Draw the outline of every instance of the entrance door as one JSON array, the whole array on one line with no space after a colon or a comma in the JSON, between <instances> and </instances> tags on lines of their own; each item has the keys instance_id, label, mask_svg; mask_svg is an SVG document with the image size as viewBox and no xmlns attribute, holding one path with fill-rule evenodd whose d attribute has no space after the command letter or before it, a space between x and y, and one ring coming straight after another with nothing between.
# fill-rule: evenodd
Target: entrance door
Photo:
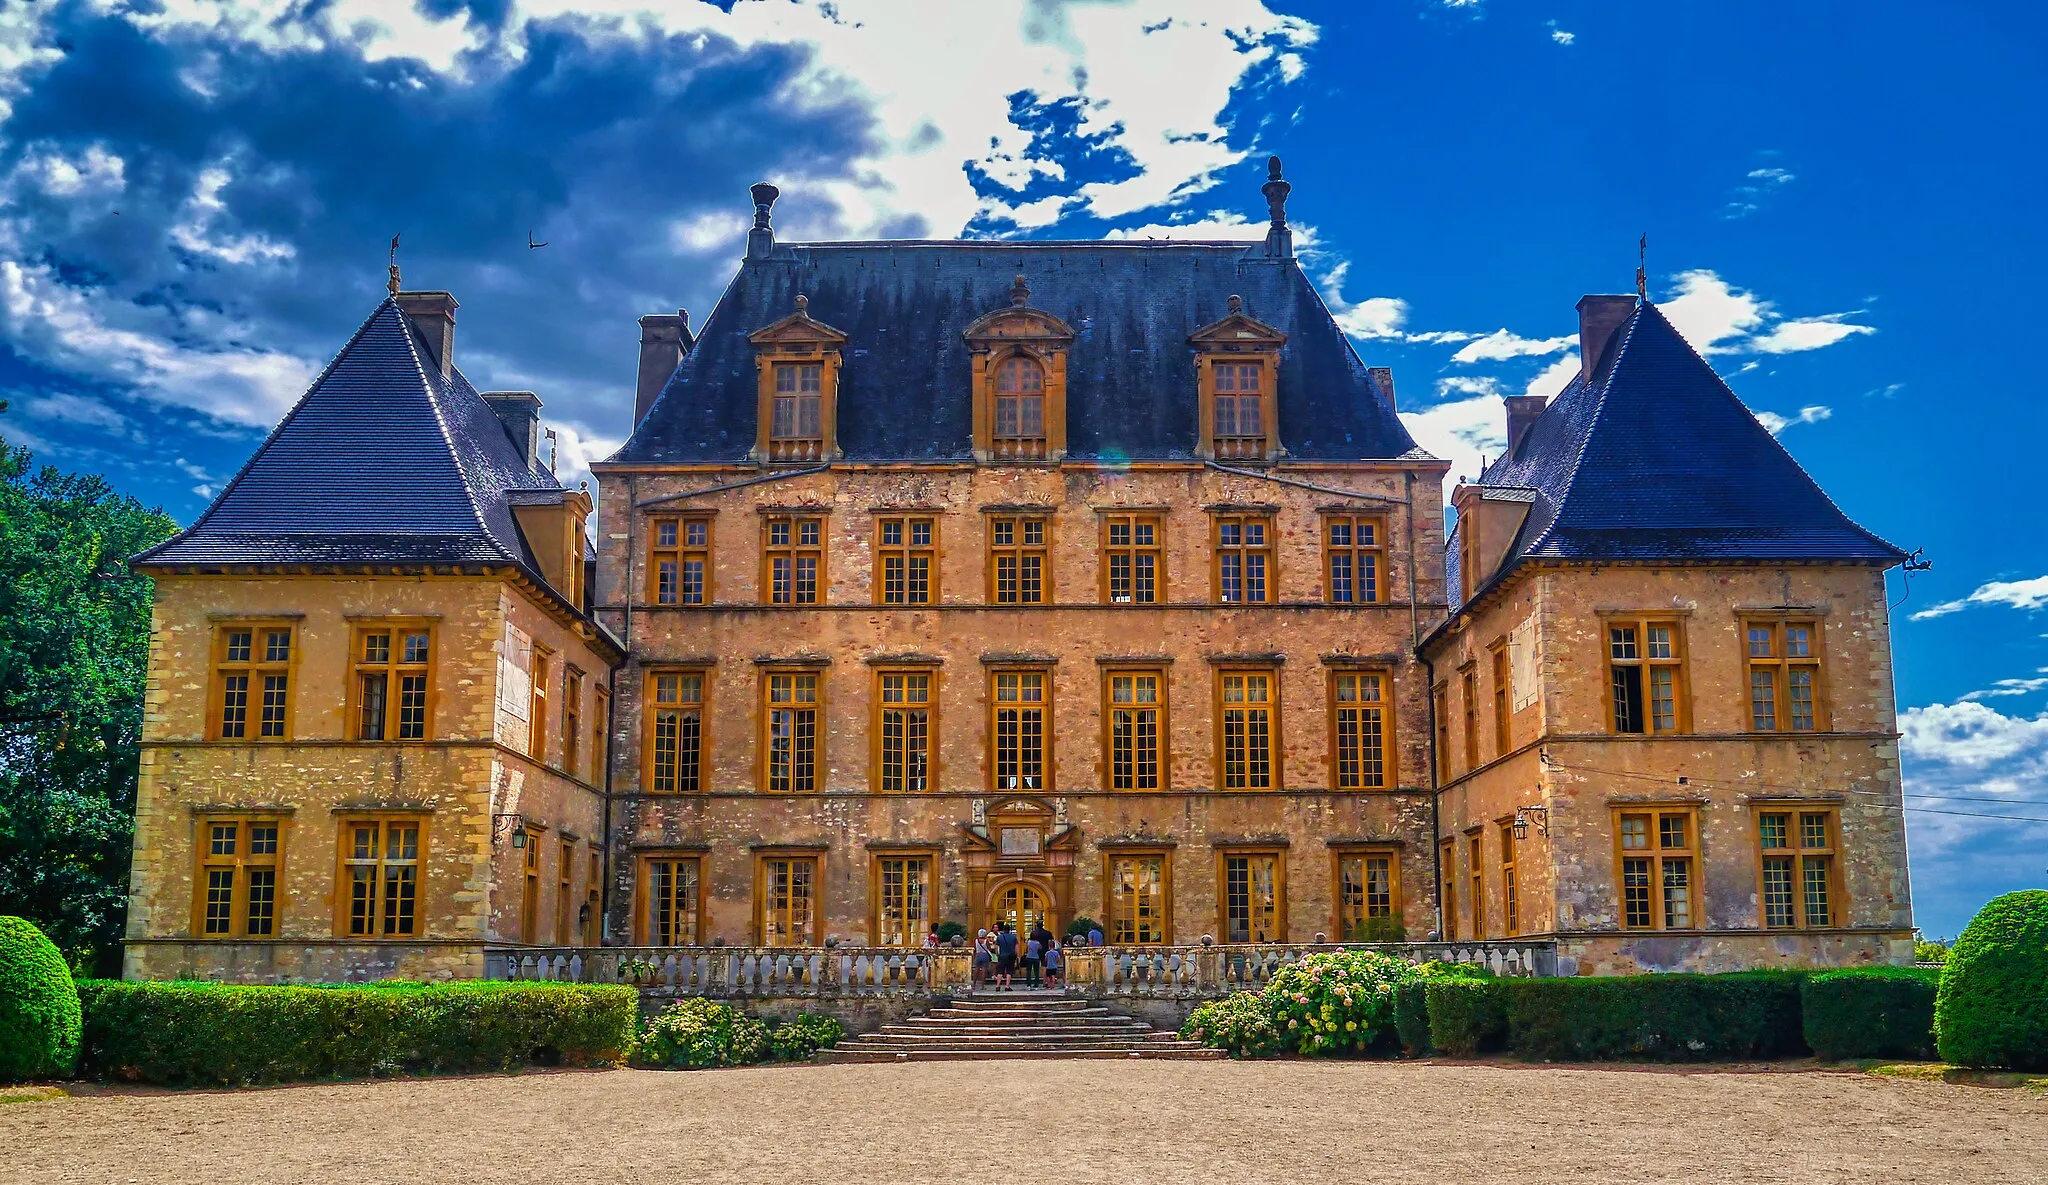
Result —
<instances>
[{"instance_id":1,"label":"entrance door","mask_svg":"<svg viewBox=\"0 0 2048 1185\"><path fill-rule=\"evenodd\" d=\"M1008 923L1019 936L1021 942L1039 925L1051 930L1048 903L1044 894L1033 885L1017 884L1000 889L996 897L993 921L997 923Z\"/></svg>"}]
</instances>

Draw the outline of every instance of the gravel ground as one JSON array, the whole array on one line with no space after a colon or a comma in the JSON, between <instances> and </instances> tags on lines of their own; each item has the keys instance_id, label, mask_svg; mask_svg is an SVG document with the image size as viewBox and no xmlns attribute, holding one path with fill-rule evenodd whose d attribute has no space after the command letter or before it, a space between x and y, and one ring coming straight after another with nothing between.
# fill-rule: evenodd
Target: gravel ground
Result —
<instances>
[{"instance_id":1,"label":"gravel ground","mask_svg":"<svg viewBox=\"0 0 2048 1185\"><path fill-rule=\"evenodd\" d=\"M2038 1093L1797 1070L1531 1067L1489 1064L1274 1062L1053 1061L775 1067L689 1074L623 1070L308 1086L233 1092L108 1091L0 1107L0 1182L290 1182L294 1185L409 1181L796 1182L1212 1182L1707 1181L1717 1185L1751 1182L2041 1182L2048 1179L2048 1099Z\"/></svg>"}]
</instances>

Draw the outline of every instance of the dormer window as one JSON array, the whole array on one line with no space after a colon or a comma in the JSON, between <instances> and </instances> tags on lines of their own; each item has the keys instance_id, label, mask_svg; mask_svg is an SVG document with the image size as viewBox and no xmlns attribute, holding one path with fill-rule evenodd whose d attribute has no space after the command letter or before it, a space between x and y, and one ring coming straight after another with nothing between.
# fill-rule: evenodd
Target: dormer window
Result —
<instances>
[{"instance_id":1,"label":"dormer window","mask_svg":"<svg viewBox=\"0 0 2048 1185\"><path fill-rule=\"evenodd\" d=\"M1245 314L1241 297L1230 296L1225 318L1196 331L1188 340L1196 355L1198 395L1200 402L1197 456L1223 461L1265 462L1279 458L1276 379L1280 349L1287 335Z\"/></svg>"},{"instance_id":2,"label":"dormer window","mask_svg":"<svg viewBox=\"0 0 2048 1185\"><path fill-rule=\"evenodd\" d=\"M1066 352L1075 334L1060 318L1029 306L1030 289L1021 275L1013 280L1009 307L980 316L963 333L973 353L973 449L978 461L1058 462L1065 455Z\"/></svg>"},{"instance_id":3,"label":"dormer window","mask_svg":"<svg viewBox=\"0 0 2048 1185\"><path fill-rule=\"evenodd\" d=\"M823 456L824 442L821 411L822 363L775 363L775 386L769 442L769 460L782 461L820 460Z\"/></svg>"},{"instance_id":4,"label":"dormer window","mask_svg":"<svg viewBox=\"0 0 2048 1185\"><path fill-rule=\"evenodd\" d=\"M1263 406L1263 365L1255 362L1219 362L1214 365L1214 448L1217 459L1263 459L1266 453L1266 439Z\"/></svg>"},{"instance_id":5,"label":"dormer window","mask_svg":"<svg viewBox=\"0 0 2048 1185\"><path fill-rule=\"evenodd\" d=\"M756 351L759 380L758 423L754 459L773 463L815 463L833 459L840 453L836 439L836 389L845 334L809 316L807 296L796 295L794 313L748 336Z\"/></svg>"},{"instance_id":6,"label":"dormer window","mask_svg":"<svg viewBox=\"0 0 2048 1185\"><path fill-rule=\"evenodd\" d=\"M992 436L992 450L997 459L1044 460L1047 455L1044 368L1029 356L1014 355L1003 360L997 369Z\"/></svg>"}]
</instances>

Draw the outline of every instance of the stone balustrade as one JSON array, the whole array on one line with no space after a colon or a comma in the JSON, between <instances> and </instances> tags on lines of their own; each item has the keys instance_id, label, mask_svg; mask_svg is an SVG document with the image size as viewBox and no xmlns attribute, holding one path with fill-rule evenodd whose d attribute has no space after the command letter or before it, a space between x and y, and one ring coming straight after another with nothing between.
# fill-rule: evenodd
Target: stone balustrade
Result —
<instances>
[{"instance_id":1,"label":"stone balustrade","mask_svg":"<svg viewBox=\"0 0 2048 1185\"><path fill-rule=\"evenodd\" d=\"M1519 977L1555 974L1555 946L1548 941L1505 941L1458 943L1340 944L1287 944L1108 947L1071 953L1070 982L1100 996L1209 997L1262 988L1280 971L1312 953L1364 949L1375 950L1418 963L1430 961L1476 964L1500 976Z\"/></svg>"}]
</instances>

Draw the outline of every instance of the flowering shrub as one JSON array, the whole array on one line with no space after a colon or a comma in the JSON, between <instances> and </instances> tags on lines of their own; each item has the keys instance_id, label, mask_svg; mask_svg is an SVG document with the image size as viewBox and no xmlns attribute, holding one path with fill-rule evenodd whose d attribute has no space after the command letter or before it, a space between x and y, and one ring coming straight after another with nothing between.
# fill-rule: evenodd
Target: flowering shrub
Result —
<instances>
[{"instance_id":1,"label":"flowering shrub","mask_svg":"<svg viewBox=\"0 0 2048 1185\"><path fill-rule=\"evenodd\" d=\"M1202 1042L1211 1047L1220 1048L1239 1058L1270 1056L1284 1051L1288 1045L1275 1021L1272 1009L1264 995L1254 992L1237 992L1221 999L1203 1003L1193 1010L1180 1032L1181 1038Z\"/></svg>"},{"instance_id":2,"label":"flowering shrub","mask_svg":"<svg viewBox=\"0 0 2048 1185\"><path fill-rule=\"evenodd\" d=\"M819 1049L834 1047L844 1035L844 1028L837 1019L807 1014L801 1015L776 1027L769 1039L769 1048L777 1061L798 1061L810 1059Z\"/></svg>"},{"instance_id":3,"label":"flowering shrub","mask_svg":"<svg viewBox=\"0 0 2048 1185\"><path fill-rule=\"evenodd\" d=\"M1274 1023L1287 1043L1304 1054L1325 1056L1365 1051L1394 1024L1397 987L1416 980L1420 973L1407 961L1371 950L1312 954L1276 974L1263 993Z\"/></svg>"},{"instance_id":4,"label":"flowering shrub","mask_svg":"<svg viewBox=\"0 0 2048 1185\"><path fill-rule=\"evenodd\" d=\"M680 998L644 1026L634 1049L633 1063L653 1068L695 1069L747 1065L761 1060L768 1047L769 1031L762 1022L724 1004L699 997Z\"/></svg>"}]
</instances>

